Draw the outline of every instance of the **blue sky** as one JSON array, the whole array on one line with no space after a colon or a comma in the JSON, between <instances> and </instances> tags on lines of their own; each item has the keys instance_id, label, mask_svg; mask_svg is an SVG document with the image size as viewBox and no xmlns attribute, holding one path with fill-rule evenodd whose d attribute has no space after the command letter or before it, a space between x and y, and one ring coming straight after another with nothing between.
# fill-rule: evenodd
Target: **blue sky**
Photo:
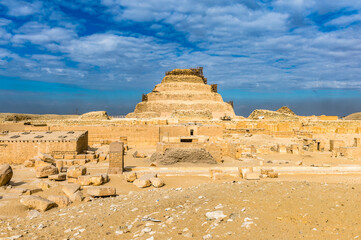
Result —
<instances>
[{"instance_id":1,"label":"blue sky","mask_svg":"<svg viewBox=\"0 0 361 240\"><path fill-rule=\"evenodd\" d=\"M95 110L106 110L113 115L125 114L133 110L142 93L150 92L155 84L160 82L165 72L174 68L184 68L203 66L208 82L219 84L219 91L226 101L234 100L236 113L247 116L254 108L276 109L286 104L297 113L304 115L319 114L344 115L361 110L361 0L330 0L326 1L306 0L215 1L165 0L130 1L118 0L78 0L66 1L62 0L34 1L0 0L0 112L65 113L85 112Z\"/></svg>"}]
</instances>

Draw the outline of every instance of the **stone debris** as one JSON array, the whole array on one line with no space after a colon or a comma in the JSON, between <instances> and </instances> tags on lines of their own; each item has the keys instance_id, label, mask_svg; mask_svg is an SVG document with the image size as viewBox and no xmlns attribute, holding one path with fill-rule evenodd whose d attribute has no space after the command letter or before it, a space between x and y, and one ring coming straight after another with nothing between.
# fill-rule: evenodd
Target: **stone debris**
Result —
<instances>
[{"instance_id":1,"label":"stone debris","mask_svg":"<svg viewBox=\"0 0 361 240\"><path fill-rule=\"evenodd\" d=\"M2 164L4 165L0 165L0 186L3 186L9 183L13 175L13 171L10 165L8 164Z\"/></svg>"},{"instance_id":2,"label":"stone debris","mask_svg":"<svg viewBox=\"0 0 361 240\"><path fill-rule=\"evenodd\" d=\"M103 184L106 183L107 179L107 175L106 175L105 179L103 175L99 174L97 175L87 175L79 176L77 180L77 183L83 186L94 185L94 186L98 186Z\"/></svg>"},{"instance_id":3,"label":"stone debris","mask_svg":"<svg viewBox=\"0 0 361 240\"><path fill-rule=\"evenodd\" d=\"M55 202L58 207L65 207L69 205L71 203L68 197L64 196L54 195L50 195L48 196L48 200L49 200L53 202Z\"/></svg>"},{"instance_id":4,"label":"stone debris","mask_svg":"<svg viewBox=\"0 0 361 240\"><path fill-rule=\"evenodd\" d=\"M80 191L76 191L76 192L72 194L69 198L72 202L81 202L84 198L83 193Z\"/></svg>"},{"instance_id":5,"label":"stone debris","mask_svg":"<svg viewBox=\"0 0 361 240\"><path fill-rule=\"evenodd\" d=\"M129 182L133 182L137 179L137 175L136 172L124 172L123 175L126 181Z\"/></svg>"},{"instance_id":6,"label":"stone debris","mask_svg":"<svg viewBox=\"0 0 361 240\"><path fill-rule=\"evenodd\" d=\"M206 216L208 220L218 219L222 219L228 216L226 215L224 215L223 211L215 211L211 212L208 212L207 211Z\"/></svg>"},{"instance_id":7,"label":"stone debris","mask_svg":"<svg viewBox=\"0 0 361 240\"><path fill-rule=\"evenodd\" d=\"M150 178L150 181L153 186L157 188L161 187L165 185L164 180L160 178L156 178L152 177L154 178Z\"/></svg>"},{"instance_id":8,"label":"stone debris","mask_svg":"<svg viewBox=\"0 0 361 240\"><path fill-rule=\"evenodd\" d=\"M32 159L24 161L23 165L25 166L23 167L34 167L35 165L35 160Z\"/></svg>"},{"instance_id":9,"label":"stone debris","mask_svg":"<svg viewBox=\"0 0 361 240\"><path fill-rule=\"evenodd\" d=\"M38 217L42 215L41 214L39 211L35 210L30 210L28 213L27 217L30 219L33 219Z\"/></svg>"},{"instance_id":10,"label":"stone debris","mask_svg":"<svg viewBox=\"0 0 361 240\"><path fill-rule=\"evenodd\" d=\"M51 175L58 174L58 169L54 166L48 163L46 165L38 167L36 167L36 177L40 178L44 178L49 176Z\"/></svg>"},{"instance_id":11,"label":"stone debris","mask_svg":"<svg viewBox=\"0 0 361 240\"><path fill-rule=\"evenodd\" d=\"M85 166L72 166L68 168L67 173L67 177L70 178L78 178L78 177L86 174L87 172L87 170Z\"/></svg>"},{"instance_id":12,"label":"stone debris","mask_svg":"<svg viewBox=\"0 0 361 240\"><path fill-rule=\"evenodd\" d=\"M68 185L64 185L62 189L63 193L64 192L70 199L72 195L78 191L79 191L81 186L77 184L66 184Z\"/></svg>"},{"instance_id":13,"label":"stone debris","mask_svg":"<svg viewBox=\"0 0 361 240\"><path fill-rule=\"evenodd\" d=\"M60 174L56 174L48 176L49 181L50 180L59 181L65 181L66 179L66 173L58 173Z\"/></svg>"},{"instance_id":14,"label":"stone debris","mask_svg":"<svg viewBox=\"0 0 361 240\"><path fill-rule=\"evenodd\" d=\"M132 183L136 186L140 188L145 188L151 186L151 183L149 179L143 180L145 179L137 179Z\"/></svg>"},{"instance_id":15,"label":"stone debris","mask_svg":"<svg viewBox=\"0 0 361 240\"><path fill-rule=\"evenodd\" d=\"M27 206L30 209L34 209L43 212L52 208L53 207L57 206L56 205L54 202L44 198L37 196L24 196L26 197L22 197L20 201L23 205Z\"/></svg>"},{"instance_id":16,"label":"stone debris","mask_svg":"<svg viewBox=\"0 0 361 240\"><path fill-rule=\"evenodd\" d=\"M115 196L116 194L116 189L114 187L110 187L98 186L96 187L87 187L86 190L87 194L94 197L100 197Z\"/></svg>"}]
</instances>

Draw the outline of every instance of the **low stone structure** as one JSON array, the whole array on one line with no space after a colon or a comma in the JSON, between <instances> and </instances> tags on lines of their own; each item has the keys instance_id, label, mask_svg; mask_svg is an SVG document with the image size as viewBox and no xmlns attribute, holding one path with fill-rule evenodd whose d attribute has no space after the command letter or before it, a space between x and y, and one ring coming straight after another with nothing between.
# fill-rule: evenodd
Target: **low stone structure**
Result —
<instances>
[{"instance_id":1,"label":"low stone structure","mask_svg":"<svg viewBox=\"0 0 361 240\"><path fill-rule=\"evenodd\" d=\"M12 163L21 164L25 161L41 153L45 153L54 154L59 153L76 154L88 149L88 131L26 131L24 132L9 132L4 134L0 134L0 163Z\"/></svg>"}]
</instances>

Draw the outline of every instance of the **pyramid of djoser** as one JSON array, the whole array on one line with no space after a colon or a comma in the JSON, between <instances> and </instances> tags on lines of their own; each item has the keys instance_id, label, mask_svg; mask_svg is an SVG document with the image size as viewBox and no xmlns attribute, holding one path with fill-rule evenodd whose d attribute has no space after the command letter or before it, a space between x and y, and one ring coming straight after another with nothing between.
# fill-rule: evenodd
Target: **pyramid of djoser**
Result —
<instances>
[{"instance_id":1,"label":"pyramid of djoser","mask_svg":"<svg viewBox=\"0 0 361 240\"><path fill-rule=\"evenodd\" d=\"M132 118L154 118L159 117L170 118L195 118L208 119L226 117L234 118L235 114L233 108L233 103L228 103L224 102L220 94L217 93L217 84L209 85L207 84L207 80L203 75L203 68L195 68L193 69L175 69L166 73L161 83L156 85L152 92L145 95L143 93L142 101L136 105L134 112L128 114L127 117Z\"/></svg>"}]
</instances>

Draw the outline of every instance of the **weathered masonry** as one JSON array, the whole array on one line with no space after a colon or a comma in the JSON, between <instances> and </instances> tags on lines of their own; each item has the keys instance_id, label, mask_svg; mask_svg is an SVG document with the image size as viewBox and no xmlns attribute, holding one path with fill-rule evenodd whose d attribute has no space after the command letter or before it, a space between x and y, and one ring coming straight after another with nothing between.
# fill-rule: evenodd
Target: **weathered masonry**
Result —
<instances>
[{"instance_id":1,"label":"weathered masonry","mask_svg":"<svg viewBox=\"0 0 361 240\"><path fill-rule=\"evenodd\" d=\"M15 163L20 164L29 159L37 155L39 152L51 154L78 154L88 149L88 131L36 131L34 132L4 132L0 134L0 163Z\"/></svg>"}]
</instances>

